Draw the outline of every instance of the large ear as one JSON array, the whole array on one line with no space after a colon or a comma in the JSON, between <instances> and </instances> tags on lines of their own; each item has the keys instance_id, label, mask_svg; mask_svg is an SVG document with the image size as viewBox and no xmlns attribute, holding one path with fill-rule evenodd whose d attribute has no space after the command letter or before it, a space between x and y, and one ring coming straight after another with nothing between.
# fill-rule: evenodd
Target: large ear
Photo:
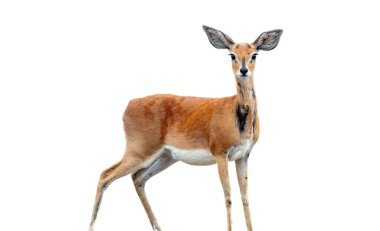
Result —
<instances>
[{"instance_id":1,"label":"large ear","mask_svg":"<svg viewBox=\"0 0 380 231\"><path fill-rule=\"evenodd\" d=\"M268 51L274 49L278 44L283 31L279 29L277 30L273 30L262 33L256 40L253 44L256 48L258 50L263 50Z\"/></svg>"},{"instance_id":2,"label":"large ear","mask_svg":"<svg viewBox=\"0 0 380 231\"><path fill-rule=\"evenodd\" d=\"M234 43L232 39L228 36L222 32L213 28L206 26L203 25L203 28L206 33L211 44L215 47L219 49L229 49Z\"/></svg>"}]
</instances>

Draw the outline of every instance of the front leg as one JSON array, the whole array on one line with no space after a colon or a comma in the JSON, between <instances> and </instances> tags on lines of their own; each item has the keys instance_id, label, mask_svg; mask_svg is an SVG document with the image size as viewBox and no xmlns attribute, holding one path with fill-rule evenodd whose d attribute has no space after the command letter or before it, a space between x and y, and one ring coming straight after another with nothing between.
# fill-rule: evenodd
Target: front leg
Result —
<instances>
[{"instance_id":1,"label":"front leg","mask_svg":"<svg viewBox=\"0 0 380 231\"><path fill-rule=\"evenodd\" d=\"M231 204L230 185L228 171L228 160L225 154L220 156L217 156L217 164L219 176L223 187L227 212L228 231L231 231L231 222L232 224L231 217Z\"/></svg>"},{"instance_id":2,"label":"front leg","mask_svg":"<svg viewBox=\"0 0 380 231\"><path fill-rule=\"evenodd\" d=\"M240 188L242 202L243 204L246 223L248 231L252 231L252 227L251 220L249 204L248 195L248 170L247 165L248 159L248 155L245 155L244 157L235 161L237 175Z\"/></svg>"}]
</instances>

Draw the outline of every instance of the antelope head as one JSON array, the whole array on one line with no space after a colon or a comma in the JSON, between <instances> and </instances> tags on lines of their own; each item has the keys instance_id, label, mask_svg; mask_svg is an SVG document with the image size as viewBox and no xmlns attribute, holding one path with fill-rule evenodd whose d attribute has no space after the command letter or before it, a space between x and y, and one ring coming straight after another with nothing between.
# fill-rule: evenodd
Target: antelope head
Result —
<instances>
[{"instance_id":1,"label":"antelope head","mask_svg":"<svg viewBox=\"0 0 380 231\"><path fill-rule=\"evenodd\" d=\"M235 76L238 81L250 79L253 75L257 55L259 50L263 50L268 51L274 49L278 45L282 30L273 30L262 33L253 43L235 43L229 36L222 32L213 28L207 26L203 26L203 28L206 33L211 44L215 47L219 49L229 49L230 55L232 62L232 68Z\"/></svg>"}]
</instances>

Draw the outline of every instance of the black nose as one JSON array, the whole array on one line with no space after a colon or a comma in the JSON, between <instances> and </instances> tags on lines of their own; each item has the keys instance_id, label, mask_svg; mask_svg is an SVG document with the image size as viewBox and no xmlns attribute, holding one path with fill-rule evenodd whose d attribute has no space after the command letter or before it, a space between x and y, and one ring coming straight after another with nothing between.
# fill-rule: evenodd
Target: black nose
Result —
<instances>
[{"instance_id":1,"label":"black nose","mask_svg":"<svg viewBox=\"0 0 380 231\"><path fill-rule=\"evenodd\" d=\"M246 74L248 71L248 69L244 67L240 69L240 72L243 74L241 75L246 75Z\"/></svg>"}]
</instances>

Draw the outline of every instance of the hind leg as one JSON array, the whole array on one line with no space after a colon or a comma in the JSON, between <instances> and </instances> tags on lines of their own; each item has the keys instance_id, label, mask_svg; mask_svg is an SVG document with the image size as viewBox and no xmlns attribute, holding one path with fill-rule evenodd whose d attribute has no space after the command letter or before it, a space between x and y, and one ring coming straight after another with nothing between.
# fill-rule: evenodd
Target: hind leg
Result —
<instances>
[{"instance_id":1,"label":"hind leg","mask_svg":"<svg viewBox=\"0 0 380 231\"><path fill-rule=\"evenodd\" d=\"M102 197L104 192L111 183L116 180L124 176L134 172L138 170L138 166L143 162L143 160L137 159L132 159L127 161L123 160L119 162L107 169L103 171L100 177L97 189L94 206L93 209L92 217L90 225L90 231L92 231L98 213L99 207L101 203Z\"/></svg>"},{"instance_id":2,"label":"hind leg","mask_svg":"<svg viewBox=\"0 0 380 231\"><path fill-rule=\"evenodd\" d=\"M132 177L135 187L136 191L139 196L141 201L148 216L151 224L154 231L162 231L158 224L156 219L151 208L145 193L145 183L153 176L164 170L176 162L172 157L170 153L164 153L156 159L151 165L146 168L140 170L132 175Z\"/></svg>"}]
</instances>

